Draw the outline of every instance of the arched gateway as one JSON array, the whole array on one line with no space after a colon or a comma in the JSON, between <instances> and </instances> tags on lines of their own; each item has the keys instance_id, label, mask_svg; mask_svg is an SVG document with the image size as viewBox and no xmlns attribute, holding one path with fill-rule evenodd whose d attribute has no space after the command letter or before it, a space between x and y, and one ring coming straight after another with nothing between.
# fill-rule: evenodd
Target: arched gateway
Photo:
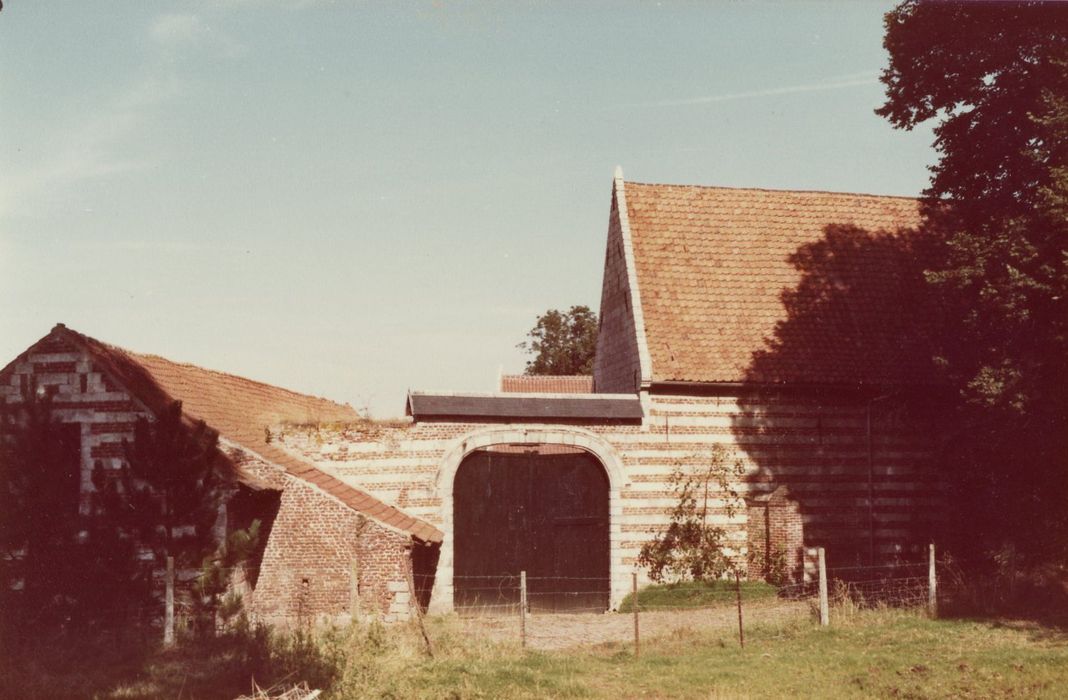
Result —
<instances>
[{"instance_id":1,"label":"arched gateway","mask_svg":"<svg viewBox=\"0 0 1068 700\"><path fill-rule=\"evenodd\" d=\"M594 434L578 427L510 426L480 430L457 440L443 459L437 481L444 535L430 607L441 612L464 606L509 603L514 586L504 585L506 578L527 570L531 608L546 610L593 609L617 606L626 592L627 572L622 570L619 493L626 481L616 450Z\"/></svg>"}]
</instances>

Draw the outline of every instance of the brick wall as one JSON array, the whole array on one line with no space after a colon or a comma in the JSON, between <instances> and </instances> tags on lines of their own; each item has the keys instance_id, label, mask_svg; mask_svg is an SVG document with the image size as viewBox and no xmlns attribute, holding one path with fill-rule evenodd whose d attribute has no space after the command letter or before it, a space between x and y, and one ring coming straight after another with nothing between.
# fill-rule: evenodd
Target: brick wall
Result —
<instances>
[{"instance_id":1,"label":"brick wall","mask_svg":"<svg viewBox=\"0 0 1068 700\"><path fill-rule=\"evenodd\" d=\"M747 506L747 539L749 574L751 578L761 577L767 579L783 575L786 580L793 582L802 580L804 572L804 526L799 503L789 495L789 488L782 484L774 492L749 499Z\"/></svg>"},{"instance_id":2,"label":"brick wall","mask_svg":"<svg viewBox=\"0 0 1068 700\"><path fill-rule=\"evenodd\" d=\"M234 462L264 483L281 492L280 504L263 553L257 585L247 602L249 611L255 619L275 624L299 624L323 617L334 620L351 614L352 564L356 563L360 612L390 621L408 618L410 602L409 583L411 537L390 529L354 511L312 485L288 475L251 452L231 443L226 443L227 453Z\"/></svg>"},{"instance_id":3,"label":"brick wall","mask_svg":"<svg viewBox=\"0 0 1068 700\"><path fill-rule=\"evenodd\" d=\"M727 528L732 553L740 562L746 559L750 531L744 499L765 495L785 484L797 505L793 517L801 520L806 546L826 546L829 560L838 565L866 561L871 543L869 525L874 523L876 557L887 558L921 548L944 517L940 505L945 487L932 460L937 433L925 417L909 410L885 410L875 418L872 445L872 510L868 508L868 448L865 401L859 397L767 396L738 397L653 395L647 401L647 413L641 425L580 425L512 424L507 442L523 442L526 435L560 434L565 442L586 433L605 443L618 459L624 474L611 517L618 532L614 577L628 578L642 544L667 523L675 500L667 480L677 464L697 466L707 460L713 445L724 444L741 460L746 474L733 485L740 498L719 494L712 500L711 521ZM387 425L368 424L327 428L289 427L280 436L285 445L331 473L441 528L451 538L451 503L444 498L446 458L490 425L471 422L428 422Z\"/></svg>"}]
</instances>

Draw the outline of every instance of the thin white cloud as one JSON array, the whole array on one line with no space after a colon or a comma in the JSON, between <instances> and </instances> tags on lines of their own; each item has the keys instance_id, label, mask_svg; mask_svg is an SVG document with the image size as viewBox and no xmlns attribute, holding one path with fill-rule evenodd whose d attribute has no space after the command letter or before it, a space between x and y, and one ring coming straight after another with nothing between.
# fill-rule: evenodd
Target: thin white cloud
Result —
<instances>
[{"instance_id":1,"label":"thin white cloud","mask_svg":"<svg viewBox=\"0 0 1068 700\"><path fill-rule=\"evenodd\" d=\"M203 39L209 31L197 15L172 13L159 16L152 23L149 30L149 34L153 41L163 46L171 47L194 43Z\"/></svg>"},{"instance_id":2,"label":"thin white cloud","mask_svg":"<svg viewBox=\"0 0 1068 700\"><path fill-rule=\"evenodd\" d=\"M224 0L221 4L233 7L258 7L270 5L288 10L304 10L317 7L333 5L337 4L337 0Z\"/></svg>"},{"instance_id":3,"label":"thin white cloud","mask_svg":"<svg viewBox=\"0 0 1068 700\"><path fill-rule=\"evenodd\" d=\"M689 98L661 100L638 103L631 106L660 107L701 105L780 95L817 92L877 84L879 79L873 71L840 76L818 82L741 92L710 95Z\"/></svg>"},{"instance_id":4,"label":"thin white cloud","mask_svg":"<svg viewBox=\"0 0 1068 700\"><path fill-rule=\"evenodd\" d=\"M246 51L246 47L225 32L219 31L205 22L197 14L181 13L169 13L158 16L151 24L148 33L151 40L165 51L176 52L192 48L208 49L217 51L228 58L243 55Z\"/></svg>"},{"instance_id":5,"label":"thin white cloud","mask_svg":"<svg viewBox=\"0 0 1068 700\"><path fill-rule=\"evenodd\" d=\"M0 179L0 219L8 217L16 206L26 209L39 197L83 181L144 168L151 164L151 158L142 154L131 157L118 155L159 106L175 97L180 89L180 83L167 65L181 54L193 51L207 51L229 58L245 54L246 48L224 32L217 31L194 13L168 13L156 17L147 28L147 39L157 48L157 60L149 64L150 77L131 83L128 88L87 114L81 114L67 122L51 125L52 138L42 141L34 160L21 166L4 163L4 177Z\"/></svg>"},{"instance_id":6,"label":"thin white cloud","mask_svg":"<svg viewBox=\"0 0 1068 700\"><path fill-rule=\"evenodd\" d=\"M152 110L178 93L176 81L148 79L134 84L93 113L79 115L77 122L62 124L53 130L54 136L41 151L33 165L20 169L11 166L0 181L0 218L10 214L15 206L29 206L36 197L82 181L143 168L150 164L147 159L132 159L116 155L117 146L139 129Z\"/></svg>"}]
</instances>

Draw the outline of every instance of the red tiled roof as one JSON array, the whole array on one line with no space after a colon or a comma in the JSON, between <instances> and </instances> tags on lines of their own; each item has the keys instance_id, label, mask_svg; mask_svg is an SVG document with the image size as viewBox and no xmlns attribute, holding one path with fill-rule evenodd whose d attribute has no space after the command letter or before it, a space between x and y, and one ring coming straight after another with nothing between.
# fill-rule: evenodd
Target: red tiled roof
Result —
<instances>
[{"instance_id":1,"label":"red tiled roof","mask_svg":"<svg viewBox=\"0 0 1068 700\"><path fill-rule=\"evenodd\" d=\"M822 192L780 191L630 183L623 185L653 381L850 383L926 383L931 375L930 355L921 336L928 310L924 303L920 282L923 243L914 234L921 221L918 201L910 198Z\"/></svg>"},{"instance_id":2,"label":"red tiled roof","mask_svg":"<svg viewBox=\"0 0 1068 700\"><path fill-rule=\"evenodd\" d=\"M510 393L593 393L593 378L589 375L501 375L500 380L500 391Z\"/></svg>"},{"instance_id":3,"label":"red tiled roof","mask_svg":"<svg viewBox=\"0 0 1068 700\"><path fill-rule=\"evenodd\" d=\"M222 436L258 454L265 459L283 468L291 475L318 486L356 511L425 541L441 541L442 533L430 524L408 515L368 494L347 484L307 462L266 441L265 429L282 423L308 423L353 422L361 420L359 414L350 406L188 364L176 363L158 356L139 354L106 344L61 326L53 329L88 350L96 363L124 386L151 410L157 413L174 400L182 401L183 412L188 418L202 421Z\"/></svg>"}]
</instances>

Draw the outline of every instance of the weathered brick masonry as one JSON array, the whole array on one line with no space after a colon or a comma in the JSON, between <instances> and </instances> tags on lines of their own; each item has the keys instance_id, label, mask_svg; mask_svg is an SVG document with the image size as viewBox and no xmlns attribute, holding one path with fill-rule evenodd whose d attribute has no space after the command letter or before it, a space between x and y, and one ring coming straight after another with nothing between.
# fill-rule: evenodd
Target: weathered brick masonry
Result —
<instances>
[{"instance_id":1,"label":"weathered brick masonry","mask_svg":"<svg viewBox=\"0 0 1068 700\"><path fill-rule=\"evenodd\" d=\"M425 542L434 529L296 459L269 443L268 436L280 421L359 420L358 414L349 407L287 391L242 378L125 351L59 326L0 371L0 401L17 404L26 390L54 392L54 419L75 427L79 436L77 473L79 509L88 514L93 494L92 471L97 464L108 470L120 470L125 460L122 441L132 439L137 418L152 418L173 401L182 399L184 416L190 421L201 419L220 434L220 444L235 480L256 491L274 491L280 493L278 512L261 530L267 537L255 587L248 595L248 608L254 618L288 625L325 616L333 618L352 612L353 564L357 573L359 612L389 620L407 617L411 606L409 583L412 541Z\"/></svg>"},{"instance_id":2,"label":"weathered brick masonry","mask_svg":"<svg viewBox=\"0 0 1068 700\"><path fill-rule=\"evenodd\" d=\"M284 445L345 480L438 526L451 539L451 479L455 474L455 455L482 446L478 436L487 435L499 445L547 442L594 445L595 456L616 460L622 469L610 516L612 520L613 602L625 595L640 546L667 523L675 500L667 480L677 465L695 465L707 459L714 444L726 445L742 461L746 473L733 487L739 494L732 517L727 516L727 498L721 493L712 501L711 522L726 526L733 551L740 563L746 560L750 536L746 500L787 485L808 546L825 546L835 563L868 562L872 523L877 557L886 559L908 551L918 551L942 516L939 505L943 487L932 470L931 436L898 413L877 422L871 450L872 509L868 507L869 463L866 404L855 399L764 398L653 396L647 398L647 415L640 425L566 425L538 423L513 423L500 426L478 422L432 422L368 427L292 428L284 432ZM446 543L438 572L446 577L450 571ZM782 537L792 543L797 533Z\"/></svg>"},{"instance_id":3,"label":"weathered brick masonry","mask_svg":"<svg viewBox=\"0 0 1068 700\"><path fill-rule=\"evenodd\" d=\"M137 417L150 414L148 409L125 389L114 382L96 365L88 352L62 337L49 337L37 344L5 368L0 377L0 399L9 403L20 401L23 389L37 387L54 392L55 419L63 423L79 426L80 436L80 507L84 513L89 506L92 485L91 479L94 465L99 461L105 469L118 470L123 462L122 439L133 439L133 429Z\"/></svg>"},{"instance_id":4,"label":"weathered brick masonry","mask_svg":"<svg viewBox=\"0 0 1068 700\"><path fill-rule=\"evenodd\" d=\"M408 618L411 601L408 586L411 563L411 537L386 527L329 497L310 484L289 475L254 454L235 445L227 445L227 452L235 463L281 494L280 502L260 564L257 585L249 595L247 608L254 619L277 624L305 623L322 618L334 620L357 613L382 616L387 621ZM352 610L353 566L355 570L359 610Z\"/></svg>"}]
</instances>

